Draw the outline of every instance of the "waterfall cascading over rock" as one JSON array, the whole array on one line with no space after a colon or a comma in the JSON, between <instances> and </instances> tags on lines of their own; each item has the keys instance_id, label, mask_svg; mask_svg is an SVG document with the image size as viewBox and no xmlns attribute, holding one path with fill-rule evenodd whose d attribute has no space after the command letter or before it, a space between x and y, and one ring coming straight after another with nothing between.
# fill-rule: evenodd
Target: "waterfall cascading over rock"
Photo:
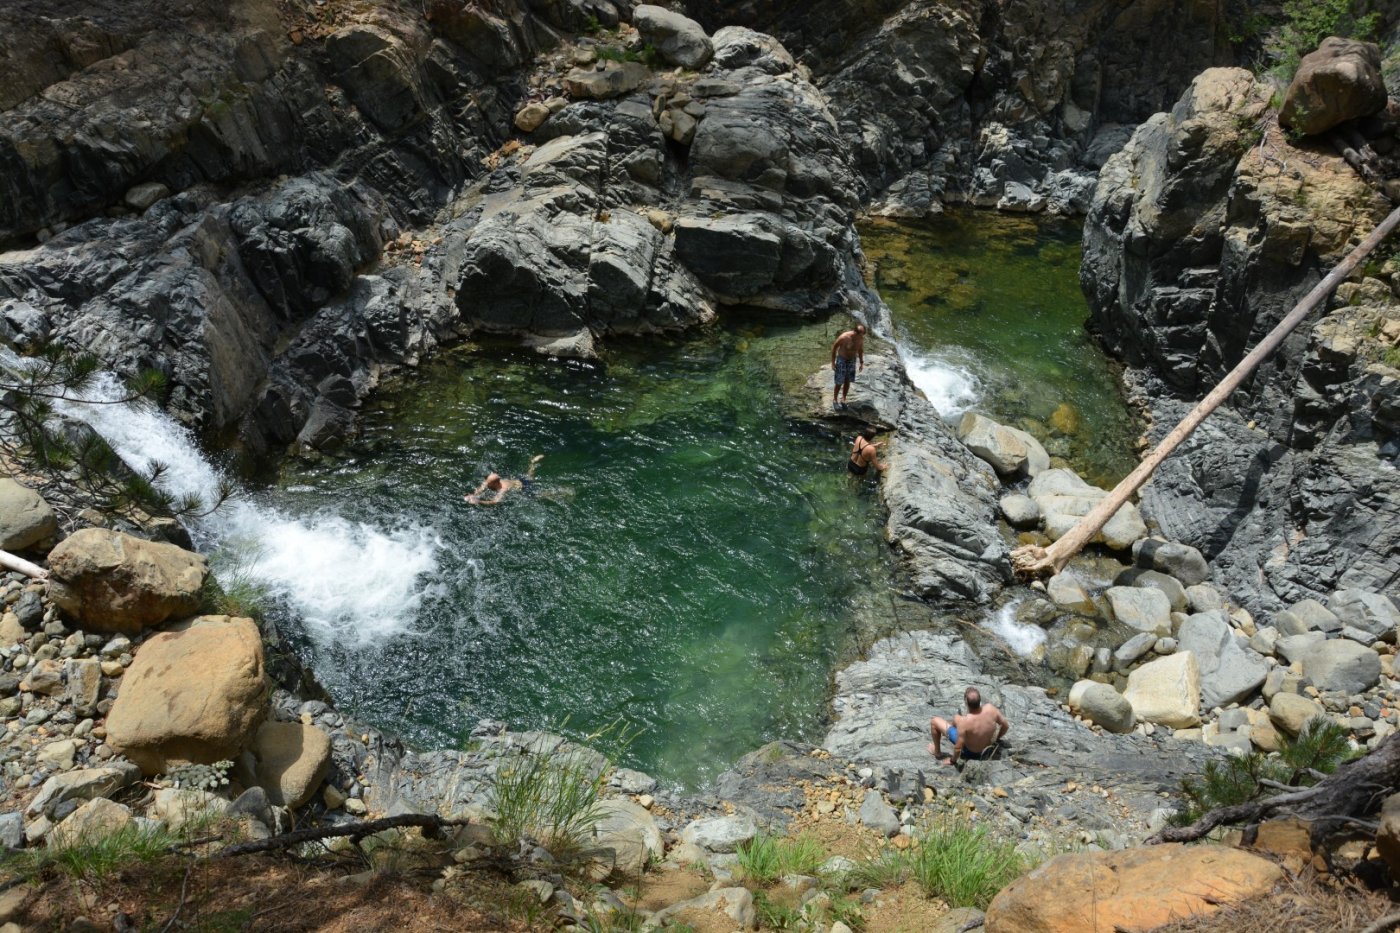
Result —
<instances>
[{"instance_id":1,"label":"waterfall cascading over rock","mask_svg":"<svg viewBox=\"0 0 1400 933\"><path fill-rule=\"evenodd\" d=\"M262 503L252 494L239 490L212 513L190 521L190 532L201 552L227 555L232 574L293 611L316 640L367 644L410 631L437 565L440 542L433 528L411 523L385 528L329 511L297 518ZM193 496L208 504L218 499L222 473L198 448L189 431L150 404L119 402L126 394L112 376L102 376L81 400L63 401L60 409L95 430L132 469L148 474L157 463L164 466L157 485L176 498Z\"/></svg>"}]
</instances>

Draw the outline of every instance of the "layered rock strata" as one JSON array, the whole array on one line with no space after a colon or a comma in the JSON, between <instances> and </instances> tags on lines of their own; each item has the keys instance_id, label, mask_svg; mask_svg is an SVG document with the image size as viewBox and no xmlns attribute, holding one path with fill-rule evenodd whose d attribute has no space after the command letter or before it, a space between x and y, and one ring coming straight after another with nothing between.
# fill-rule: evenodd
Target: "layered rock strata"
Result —
<instances>
[{"instance_id":1,"label":"layered rock strata","mask_svg":"<svg viewBox=\"0 0 1400 933\"><path fill-rule=\"evenodd\" d=\"M1285 138L1269 108L1270 89L1244 70L1216 69L1201 74L1171 112L1151 117L1104 167L1086 226L1082 279L1096 323L1112 349L1148 373L1142 389L1156 419L1151 436L1158 439L1313 286L1390 208L1389 201L1328 148ZM1395 479L1400 423L1394 416L1400 385L1392 344L1400 335L1400 307L1393 298L1391 265L1380 259L1338 290L1328 309L1304 326L1158 472L1142 492L1144 512L1167 537L1198 545L1229 590L1253 610L1272 610L1343 587L1393 593L1400 576L1400 488Z\"/></svg>"}]
</instances>

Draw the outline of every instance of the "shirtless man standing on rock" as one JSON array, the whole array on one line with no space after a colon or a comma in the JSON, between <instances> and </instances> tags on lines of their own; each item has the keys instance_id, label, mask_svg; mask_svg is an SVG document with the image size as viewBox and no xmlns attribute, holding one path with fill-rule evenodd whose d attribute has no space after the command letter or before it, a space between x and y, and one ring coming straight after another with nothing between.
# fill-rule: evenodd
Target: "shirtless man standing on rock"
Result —
<instances>
[{"instance_id":1,"label":"shirtless man standing on rock","mask_svg":"<svg viewBox=\"0 0 1400 933\"><path fill-rule=\"evenodd\" d=\"M999 709L990 704L984 704L977 689L970 686L965 692L964 697L968 713L955 715L951 725L940 717L932 717L930 724L932 742L928 747L929 752L946 764L955 765L960 760L983 760L1009 729L1009 723ZM942 758L941 743L944 736L954 743L951 757Z\"/></svg>"},{"instance_id":2,"label":"shirtless man standing on rock","mask_svg":"<svg viewBox=\"0 0 1400 933\"><path fill-rule=\"evenodd\" d=\"M837 407L838 403L844 405L850 386L857 374L857 361L861 372L864 368L863 343L866 330L864 324L857 324L854 329L843 332L836 339L831 348L831 363L834 373L833 408Z\"/></svg>"}]
</instances>

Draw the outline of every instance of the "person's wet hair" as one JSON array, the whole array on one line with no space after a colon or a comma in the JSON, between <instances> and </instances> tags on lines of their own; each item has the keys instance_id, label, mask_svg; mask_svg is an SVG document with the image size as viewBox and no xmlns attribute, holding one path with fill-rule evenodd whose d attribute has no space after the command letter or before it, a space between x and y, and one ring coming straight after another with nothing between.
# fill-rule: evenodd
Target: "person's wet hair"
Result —
<instances>
[{"instance_id":1,"label":"person's wet hair","mask_svg":"<svg viewBox=\"0 0 1400 933\"><path fill-rule=\"evenodd\" d=\"M861 437L868 442L873 442L877 434L876 430L871 427L865 427L860 432Z\"/></svg>"},{"instance_id":2,"label":"person's wet hair","mask_svg":"<svg viewBox=\"0 0 1400 933\"><path fill-rule=\"evenodd\" d=\"M866 332L866 328L864 324L858 323L855 328L856 333L863 334Z\"/></svg>"},{"instance_id":3,"label":"person's wet hair","mask_svg":"<svg viewBox=\"0 0 1400 933\"><path fill-rule=\"evenodd\" d=\"M979 691L975 688L968 688L965 692L964 698L969 712L976 712L980 709L982 702Z\"/></svg>"}]
</instances>

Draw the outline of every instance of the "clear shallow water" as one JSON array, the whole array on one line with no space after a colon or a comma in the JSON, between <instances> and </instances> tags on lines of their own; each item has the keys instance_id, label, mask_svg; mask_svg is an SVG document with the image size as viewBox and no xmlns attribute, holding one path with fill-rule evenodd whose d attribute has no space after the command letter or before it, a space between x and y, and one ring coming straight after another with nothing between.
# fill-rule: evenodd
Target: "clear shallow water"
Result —
<instances>
[{"instance_id":1,"label":"clear shallow water","mask_svg":"<svg viewBox=\"0 0 1400 933\"><path fill-rule=\"evenodd\" d=\"M830 327L819 325L769 331L718 330L674 346L657 343L610 352L602 366L552 361L496 347L453 353L413 374L408 384L383 388L363 419L363 435L345 457L291 469L269 496L275 513L324 527L330 516L434 544L431 565L417 568L416 605L377 606L368 617L340 603L374 597L358 585L375 555L346 562L300 628L302 648L340 706L425 746L456 746L479 718L500 718L515 728L556 726L568 718L570 731L586 731L616 720L644 729L629 752L635 764L670 782L697 787L746 752L773 738L816 738L822 729L831 669L888 585L887 559L873 487L852 488L844 471L847 441L823 437L782 417L781 398L800 371L816 370L829 350ZM489 470L521 474L533 453L545 453L533 490L486 509L461 500Z\"/></svg>"},{"instance_id":2,"label":"clear shallow water","mask_svg":"<svg viewBox=\"0 0 1400 933\"><path fill-rule=\"evenodd\" d=\"M875 272L875 284L890 308L911 376L947 418L972 409L1028 431L1090 481L1110 487L1137 465L1132 445L1142 430L1124 402L1112 364L1083 326L1089 315L1079 284L1080 234L1078 224L963 210L915 225L874 219L861 225L862 244Z\"/></svg>"}]
</instances>

